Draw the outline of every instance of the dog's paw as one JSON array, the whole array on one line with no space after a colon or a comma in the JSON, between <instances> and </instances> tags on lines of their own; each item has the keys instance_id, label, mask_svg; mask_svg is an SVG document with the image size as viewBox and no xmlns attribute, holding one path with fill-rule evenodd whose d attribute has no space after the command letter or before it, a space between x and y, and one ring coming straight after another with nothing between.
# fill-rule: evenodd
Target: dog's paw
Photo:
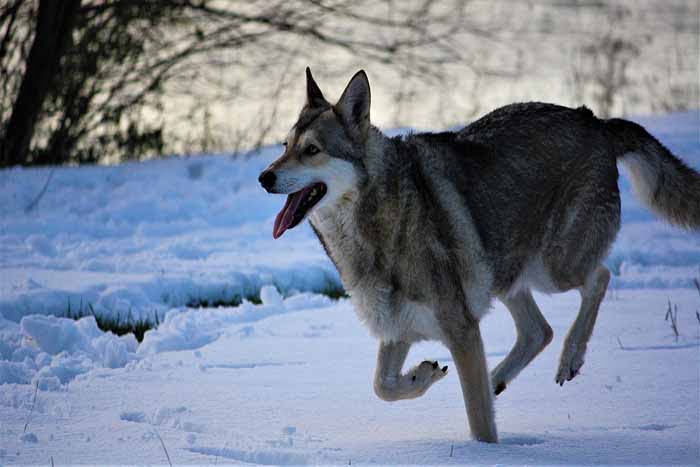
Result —
<instances>
[{"instance_id":1,"label":"dog's paw","mask_svg":"<svg viewBox=\"0 0 700 467\"><path fill-rule=\"evenodd\" d=\"M447 366L440 367L437 361L424 361L410 371L410 377L412 382L417 385L422 386L424 385L426 388L441 379L447 374L448 368Z\"/></svg>"},{"instance_id":2,"label":"dog's paw","mask_svg":"<svg viewBox=\"0 0 700 467\"><path fill-rule=\"evenodd\" d=\"M555 380L558 385L563 386L565 381L570 381L579 374L580 370L584 363L585 349L582 351L575 347L567 351L563 351L560 360L559 366Z\"/></svg>"}]
</instances>

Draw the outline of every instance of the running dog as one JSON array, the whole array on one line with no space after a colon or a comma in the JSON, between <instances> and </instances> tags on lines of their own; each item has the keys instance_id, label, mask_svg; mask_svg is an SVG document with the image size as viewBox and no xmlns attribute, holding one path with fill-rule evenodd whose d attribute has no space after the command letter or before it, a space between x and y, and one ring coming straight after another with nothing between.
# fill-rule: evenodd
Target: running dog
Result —
<instances>
[{"instance_id":1,"label":"running dog","mask_svg":"<svg viewBox=\"0 0 700 467\"><path fill-rule=\"evenodd\" d=\"M289 195L275 221L273 235L275 239L307 219L335 265L359 317L380 342L373 390L386 401L419 397L446 374L448 368L426 360L404 373L402 369L411 344L425 339L441 341L450 351L460 379L471 433L480 442L498 442L492 401L552 340L552 331L532 297L531 289L552 293L577 289L582 297L581 309L566 338L555 379L560 385L578 375L611 274L603 263L621 225L617 161L628 167L638 197L666 221L693 230L700 230L700 177L639 125L622 119L599 120L585 107L574 109L546 103L520 103L499 108L459 131L388 137L370 123L370 86L364 70L354 75L336 104L327 102L307 67L307 101L286 139L284 154L260 174L259 181L268 192ZM504 302L512 315L519 335L513 349L489 375L479 325L494 297Z\"/></svg>"}]
</instances>

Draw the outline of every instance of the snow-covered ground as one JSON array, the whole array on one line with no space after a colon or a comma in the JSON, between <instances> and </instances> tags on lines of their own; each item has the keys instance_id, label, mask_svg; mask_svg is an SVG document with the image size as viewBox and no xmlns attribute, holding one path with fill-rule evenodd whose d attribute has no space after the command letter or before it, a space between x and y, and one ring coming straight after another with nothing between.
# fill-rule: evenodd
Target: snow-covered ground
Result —
<instances>
[{"instance_id":1,"label":"snow-covered ground","mask_svg":"<svg viewBox=\"0 0 700 467\"><path fill-rule=\"evenodd\" d=\"M560 388L554 381L557 359L566 330L574 320L579 298L575 293L536 297L555 332L554 342L495 401L502 444L493 446L470 442L459 384L446 349L436 344L418 344L409 357L409 365L432 358L450 366L450 374L417 400L387 403L377 399L372 390L376 343L359 323L348 302L333 303L312 297L282 306L273 292L262 306L177 313L168 327L186 330L201 326L212 338L188 343L188 350L153 353L155 347L120 369L92 369L55 391L38 391L35 404L32 385L0 385L0 463L48 463L52 456L56 464L168 464L159 435L174 463L345 464L377 463L382 464L699 464L700 327L693 312L700 307L700 298L692 289L672 289L663 291L625 290L604 301L582 374ZM510 316L500 303L484 320L484 335L491 368L504 356L515 338ZM681 336L677 342L663 316L669 296L677 306Z\"/></svg>"},{"instance_id":2,"label":"snow-covered ground","mask_svg":"<svg viewBox=\"0 0 700 467\"><path fill-rule=\"evenodd\" d=\"M694 312L700 309L700 297L690 281L700 275L700 237L657 222L629 193L629 183L623 175L623 227L608 262L614 272L613 287L603 305L582 374L562 388L554 384L554 372L563 337L576 315L578 295L536 296L555 333L555 341L496 401L502 445L487 446L469 441L457 376L452 373L419 400L388 404L374 397L371 386L376 347L344 299L338 302L314 293L339 287L338 276L306 224L272 241L272 222L283 197L265 195L257 185L257 175L281 150L273 146L250 158L207 157L163 160L109 167L15 169L0 172L0 464L108 464L167 464L165 448L174 463L222 463L297 464L309 463L700 464L700 324ZM700 111L638 120L692 166L700 167ZM127 319L158 317L162 323L139 344L132 335L119 337L100 331L91 315L76 321L60 317L71 310ZM510 317L499 302L483 324L490 366L504 357L515 337ZM448 352L439 345L423 343L411 351L410 363L435 358L451 366ZM185 307L187 303L230 302L258 295L263 304L199 309ZM678 339L664 319L668 299L678 306ZM49 176L46 193L35 202Z\"/></svg>"}]
</instances>

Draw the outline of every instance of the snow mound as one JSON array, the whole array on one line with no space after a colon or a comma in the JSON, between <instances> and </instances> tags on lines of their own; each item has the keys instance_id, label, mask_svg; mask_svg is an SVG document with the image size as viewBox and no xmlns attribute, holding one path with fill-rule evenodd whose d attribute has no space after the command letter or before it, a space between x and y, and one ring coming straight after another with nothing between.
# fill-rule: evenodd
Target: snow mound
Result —
<instances>
[{"instance_id":1,"label":"snow mound","mask_svg":"<svg viewBox=\"0 0 700 467\"><path fill-rule=\"evenodd\" d=\"M76 320L40 315L30 315L23 318L19 325L2 320L4 324L4 332L0 332L0 384L14 383L19 384L36 384L41 390L58 390L79 375L86 373L96 367L113 368L120 368L137 359L136 353L138 344L133 334L118 337L110 332L104 333L98 327L94 317L90 316ZM6 332L9 327L14 332Z\"/></svg>"},{"instance_id":2,"label":"snow mound","mask_svg":"<svg viewBox=\"0 0 700 467\"><path fill-rule=\"evenodd\" d=\"M135 337L131 334L120 337L109 332L105 333L98 328L95 318L91 316L84 317L78 320L39 315L31 315L23 318L20 325L23 334L36 345L37 349L50 355L69 354L83 354L100 365L109 368L117 368L125 366L133 357L137 344Z\"/></svg>"},{"instance_id":3,"label":"snow mound","mask_svg":"<svg viewBox=\"0 0 700 467\"><path fill-rule=\"evenodd\" d=\"M117 336L110 332L101 332L93 315L76 320L44 315L31 315L23 317L19 324L0 318L0 384L37 384L40 390L55 391L60 390L77 377L98 368L118 369L139 361L145 356L167 351L196 349L217 340L231 326L257 321L272 316L302 310L324 307L330 305L329 297L307 293L300 293L284 299L274 286L264 286L261 290L262 304L258 305L245 301L238 307L172 309L166 313L164 321L155 329L146 332L143 342L139 344L133 334ZM130 421L138 416L124 412L122 419ZM164 414L156 415L156 420L167 418ZM197 431L197 427L192 427L192 431Z\"/></svg>"},{"instance_id":4,"label":"snow mound","mask_svg":"<svg viewBox=\"0 0 700 467\"><path fill-rule=\"evenodd\" d=\"M164 321L155 329L147 331L141 344L138 349L139 356L175 350L196 349L216 340L227 326L257 321L273 315L282 314L298 310L316 308L327 306L331 303L330 299L324 296L305 293L292 296L284 300L276 288L269 286L264 286L261 291L262 305L255 305L246 301L236 308L215 308L187 309L179 312L174 310L168 313Z\"/></svg>"}]
</instances>

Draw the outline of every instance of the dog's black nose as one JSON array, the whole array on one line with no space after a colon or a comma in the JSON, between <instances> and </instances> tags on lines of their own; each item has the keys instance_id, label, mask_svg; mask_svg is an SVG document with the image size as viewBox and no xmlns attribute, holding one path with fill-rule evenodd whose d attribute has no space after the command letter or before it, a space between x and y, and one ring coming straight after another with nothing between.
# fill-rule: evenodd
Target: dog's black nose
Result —
<instances>
[{"instance_id":1,"label":"dog's black nose","mask_svg":"<svg viewBox=\"0 0 700 467\"><path fill-rule=\"evenodd\" d=\"M262 172L258 179L263 188L268 191L274 186L276 179L275 173L270 170L265 170L267 171Z\"/></svg>"}]
</instances>

